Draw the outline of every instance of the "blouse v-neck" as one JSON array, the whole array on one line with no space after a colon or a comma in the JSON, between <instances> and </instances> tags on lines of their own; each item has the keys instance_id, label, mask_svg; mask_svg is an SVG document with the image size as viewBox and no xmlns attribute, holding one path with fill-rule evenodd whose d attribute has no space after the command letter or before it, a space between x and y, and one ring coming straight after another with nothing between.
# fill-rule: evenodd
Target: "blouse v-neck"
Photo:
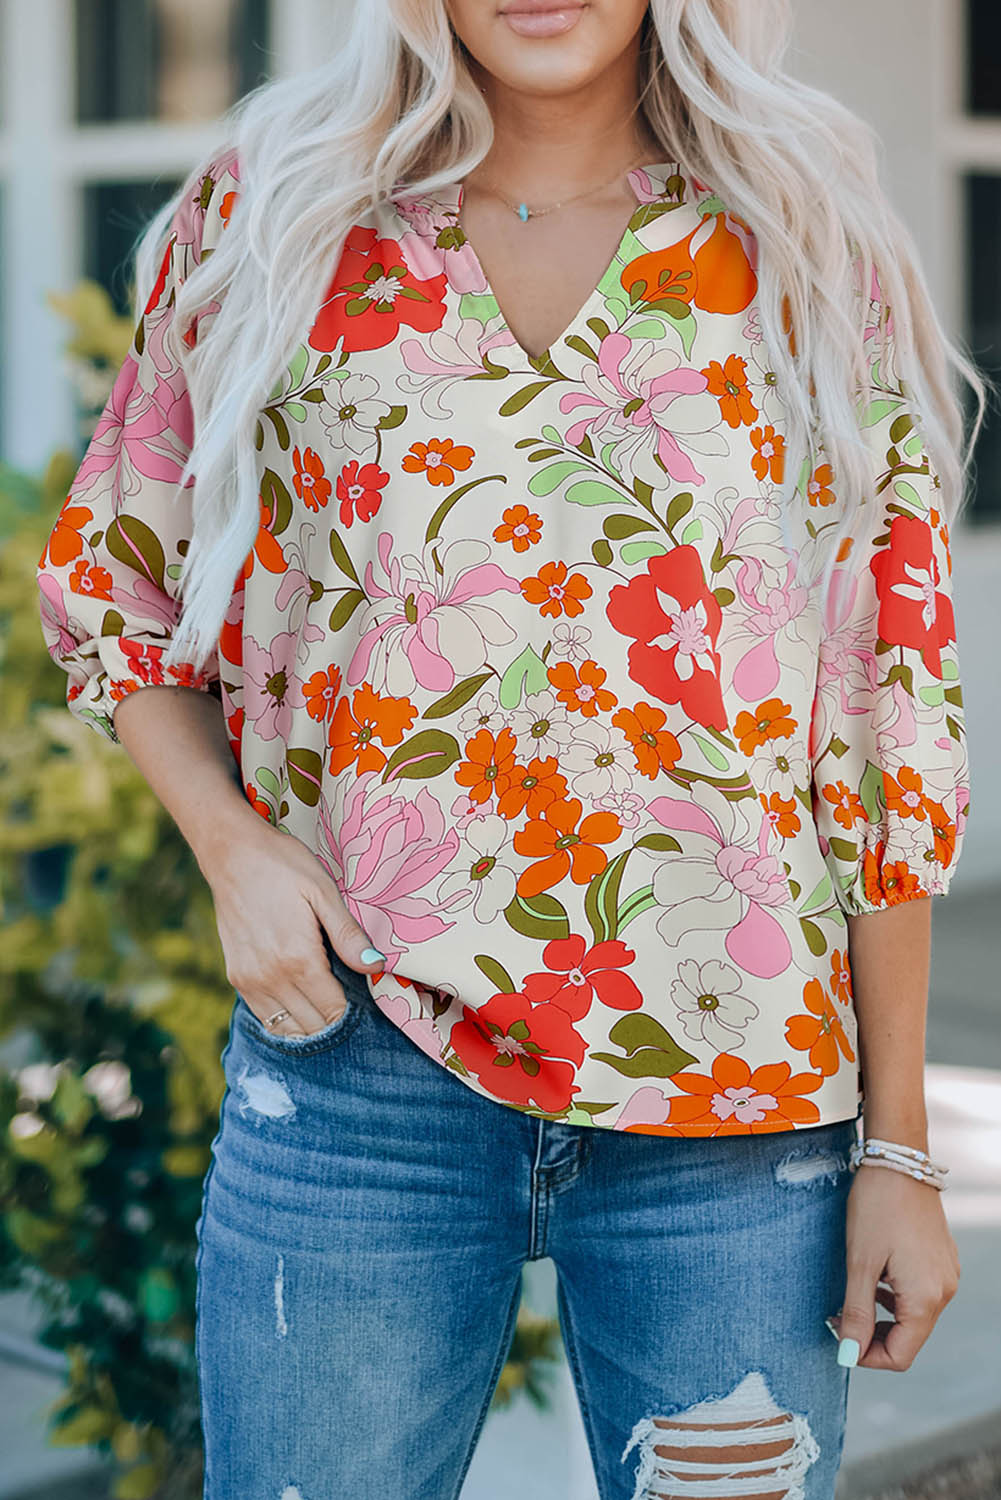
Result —
<instances>
[{"instance_id":1,"label":"blouse v-neck","mask_svg":"<svg viewBox=\"0 0 1001 1500\"><path fill-rule=\"evenodd\" d=\"M475 268L483 283L483 295L491 297L497 309L496 327L510 338L513 351L535 371L541 371L552 363L554 351L570 338L585 332L588 318L596 311L611 278L615 278L627 258L624 253L631 234L637 208L666 196L666 177L680 169L676 161L664 161L633 167L625 175L636 201L619 236L610 260L567 325L538 356L530 354L515 336L504 310L471 239L458 221L464 197L465 182L458 179L435 190L417 195L428 207L453 220L462 233L467 259ZM658 187L649 199L642 196L637 179L642 172Z\"/></svg>"}]
</instances>

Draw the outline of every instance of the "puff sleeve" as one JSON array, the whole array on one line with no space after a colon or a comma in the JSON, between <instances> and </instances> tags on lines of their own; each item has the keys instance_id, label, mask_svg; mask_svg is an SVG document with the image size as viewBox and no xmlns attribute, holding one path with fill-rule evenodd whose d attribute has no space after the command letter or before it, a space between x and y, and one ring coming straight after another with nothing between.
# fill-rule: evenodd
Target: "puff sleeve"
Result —
<instances>
[{"instance_id":1,"label":"puff sleeve","mask_svg":"<svg viewBox=\"0 0 1001 1500\"><path fill-rule=\"evenodd\" d=\"M898 383L892 334L874 398L860 415L873 454L875 516L864 541L857 537L838 569L848 571L839 609L826 602L810 731L811 795L818 838L841 911L854 916L948 890L959 856L969 808L969 774L954 611L948 526L937 504L940 485Z\"/></svg>"},{"instance_id":2,"label":"puff sleeve","mask_svg":"<svg viewBox=\"0 0 1001 1500\"><path fill-rule=\"evenodd\" d=\"M148 685L184 685L220 695L217 659L197 673L190 663L164 669L162 657L181 612L176 582L192 530L191 481L178 483L193 442L192 409L183 371L163 340L173 316L176 291L226 221L238 185L232 152L209 161L173 217L159 274L105 406L37 564L41 628L51 658L67 674L67 705L74 715L116 743L113 710L126 694ZM183 335L185 344L194 344L201 311Z\"/></svg>"}]
</instances>

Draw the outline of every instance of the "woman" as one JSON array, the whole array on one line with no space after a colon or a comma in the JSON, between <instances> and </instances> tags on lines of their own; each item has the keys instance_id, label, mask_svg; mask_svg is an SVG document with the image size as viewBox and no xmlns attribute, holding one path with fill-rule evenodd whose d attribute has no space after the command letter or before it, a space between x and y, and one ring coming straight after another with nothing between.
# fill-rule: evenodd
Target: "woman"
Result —
<instances>
[{"instance_id":1,"label":"woman","mask_svg":"<svg viewBox=\"0 0 1001 1500\"><path fill-rule=\"evenodd\" d=\"M224 143L151 225L141 248L137 336L38 568L45 634L77 717L125 747L189 840L212 891L235 1005L224 1058L227 1086L199 1223L198 1335L209 1500L385 1493L429 1500L457 1496L511 1335L523 1262L549 1254L558 1267L560 1316L603 1500L665 1495L833 1496L851 1365L906 1370L957 1286L958 1267L927 1145L922 1073L932 894L948 890L969 805L947 537L962 491L961 414L946 378L950 361L984 399L978 372L943 337L906 232L880 194L869 133L836 103L779 71L790 20L785 0L380 0L353 7L342 50L307 76L263 86L232 111Z\"/></svg>"}]
</instances>

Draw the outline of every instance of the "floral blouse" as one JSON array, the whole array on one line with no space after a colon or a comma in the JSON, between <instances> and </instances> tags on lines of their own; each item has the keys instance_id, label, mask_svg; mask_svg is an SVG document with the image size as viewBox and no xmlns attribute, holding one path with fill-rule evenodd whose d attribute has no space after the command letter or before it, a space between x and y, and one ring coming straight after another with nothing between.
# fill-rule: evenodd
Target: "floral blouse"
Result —
<instances>
[{"instance_id":1,"label":"floral blouse","mask_svg":"<svg viewBox=\"0 0 1001 1500\"><path fill-rule=\"evenodd\" d=\"M370 982L373 1001L414 1043L475 1091L532 1116L615 1130L694 1136L785 1130L854 1117L863 1101L845 917L948 890L970 805L947 531L927 457L891 364L876 372L877 398L860 410L881 524L839 558L850 584L839 610L796 584L776 498L785 456L785 410L759 324L755 235L710 187L669 162L630 171L636 207L608 269L564 332L540 358L519 348L459 222L461 183L427 196L398 192L352 227L314 323L258 415L259 523L208 669L164 670L160 658L180 612L175 585L191 531L190 486L176 483L193 436L184 376L162 345L177 286L224 231L240 195L239 160L232 149L209 162L199 192L178 211L156 286L38 566L42 630L54 661L67 673L69 710L114 742L114 705L141 687L175 681L218 696L246 797L261 816L313 850L387 964ZM791 527L797 550L815 546L837 514L836 478L826 462L804 477ZM882 302L874 279L867 336L875 341Z\"/></svg>"}]
</instances>

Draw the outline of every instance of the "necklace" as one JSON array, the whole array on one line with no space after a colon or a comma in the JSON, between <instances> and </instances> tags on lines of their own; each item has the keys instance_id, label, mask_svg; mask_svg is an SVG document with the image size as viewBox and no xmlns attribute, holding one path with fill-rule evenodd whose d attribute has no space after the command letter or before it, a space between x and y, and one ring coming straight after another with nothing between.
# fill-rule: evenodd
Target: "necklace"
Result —
<instances>
[{"instance_id":1,"label":"necklace","mask_svg":"<svg viewBox=\"0 0 1001 1500\"><path fill-rule=\"evenodd\" d=\"M530 209L525 202L514 202L498 190L485 183L476 182L476 186L500 200L515 213L524 224L529 218L542 216L580 199L593 194L610 185L617 180L623 171L629 172L642 161L642 156L635 159L628 167L621 169L612 177L606 181L571 197L538 209Z\"/></svg>"}]
</instances>

